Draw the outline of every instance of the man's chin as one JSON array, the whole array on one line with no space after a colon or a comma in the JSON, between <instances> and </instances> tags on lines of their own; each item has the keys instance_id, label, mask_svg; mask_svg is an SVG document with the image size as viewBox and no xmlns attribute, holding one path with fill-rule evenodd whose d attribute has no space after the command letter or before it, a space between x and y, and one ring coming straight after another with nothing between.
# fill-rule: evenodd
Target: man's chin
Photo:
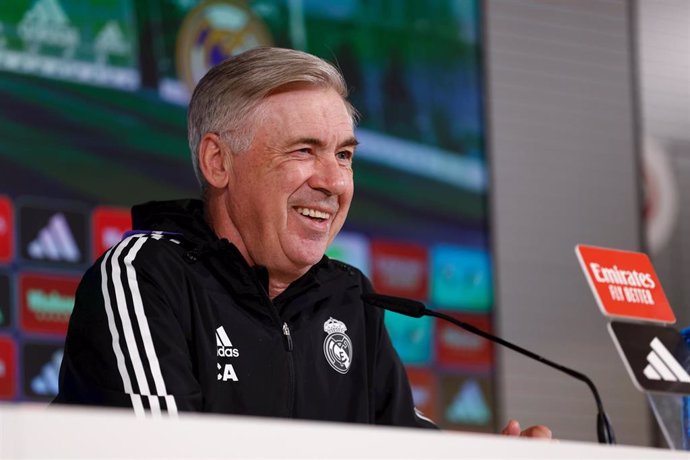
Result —
<instances>
[{"instance_id":1,"label":"man's chin","mask_svg":"<svg viewBox=\"0 0 690 460\"><path fill-rule=\"evenodd\" d=\"M294 264L301 267L306 267L307 270L320 261L325 253L327 246L324 244L314 245L313 243L310 245L305 245L299 248L295 248L290 258L293 263Z\"/></svg>"}]
</instances>

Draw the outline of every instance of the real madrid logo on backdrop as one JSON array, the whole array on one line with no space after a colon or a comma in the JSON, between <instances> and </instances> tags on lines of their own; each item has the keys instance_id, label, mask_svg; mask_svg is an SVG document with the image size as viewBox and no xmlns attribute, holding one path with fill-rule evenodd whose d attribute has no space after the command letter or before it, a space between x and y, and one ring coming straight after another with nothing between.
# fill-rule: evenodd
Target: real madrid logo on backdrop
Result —
<instances>
[{"instance_id":1,"label":"real madrid logo on backdrop","mask_svg":"<svg viewBox=\"0 0 690 460\"><path fill-rule=\"evenodd\" d=\"M231 56L252 48L271 45L273 41L270 33L264 24L247 5L247 2L239 0L210 0L202 3L191 11L184 20L179 32L176 47L176 59L178 78L186 83L191 91L198 81L210 68Z\"/></svg>"},{"instance_id":2,"label":"real madrid logo on backdrop","mask_svg":"<svg viewBox=\"0 0 690 460\"><path fill-rule=\"evenodd\" d=\"M324 331L328 334L324 341L324 354L326 359L333 369L342 374L347 373L351 365L353 353L351 340L345 333L347 329L344 323L331 317L324 324Z\"/></svg>"}]
</instances>

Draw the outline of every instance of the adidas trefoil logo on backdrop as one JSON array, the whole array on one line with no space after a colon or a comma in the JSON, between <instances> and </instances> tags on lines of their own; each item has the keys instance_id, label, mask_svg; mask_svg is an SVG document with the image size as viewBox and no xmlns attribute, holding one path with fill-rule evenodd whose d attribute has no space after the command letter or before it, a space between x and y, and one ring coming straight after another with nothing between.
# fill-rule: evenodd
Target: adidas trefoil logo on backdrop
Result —
<instances>
[{"instance_id":1,"label":"adidas trefoil logo on backdrop","mask_svg":"<svg viewBox=\"0 0 690 460\"><path fill-rule=\"evenodd\" d=\"M223 326L221 326L216 329L215 334L217 349L217 357L221 359L224 358L235 358L239 357L239 350L233 346ZM233 365L228 363L225 364L217 363L217 368L218 372L217 376L217 380L227 381L230 380L237 382L238 378Z\"/></svg>"}]
</instances>

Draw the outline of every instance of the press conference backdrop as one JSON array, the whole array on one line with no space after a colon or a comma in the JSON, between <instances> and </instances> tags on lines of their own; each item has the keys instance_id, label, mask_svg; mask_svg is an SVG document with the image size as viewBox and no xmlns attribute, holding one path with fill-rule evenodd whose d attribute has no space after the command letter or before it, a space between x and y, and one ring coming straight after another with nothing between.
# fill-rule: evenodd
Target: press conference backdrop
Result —
<instances>
[{"instance_id":1,"label":"press conference backdrop","mask_svg":"<svg viewBox=\"0 0 690 460\"><path fill-rule=\"evenodd\" d=\"M235 0L198 2L193 0L17 0L0 4L0 398L15 401L49 401L55 394L64 338L76 287L83 271L131 226L127 209L138 202L199 196L186 145L185 113L191 89L208 67L241 50L267 44L304 50L338 63L351 89L351 100L363 116L356 133L361 143L355 162L356 197L346 227L327 254L357 266L370 276L378 292L416 298L486 330L492 329L493 292L487 216L487 177L482 120L479 5L477 1L339 1ZM394 343L407 368L418 407L445 427L477 431L494 431L494 363L492 346L477 338L439 324L388 314L385 320Z\"/></svg>"}]
</instances>

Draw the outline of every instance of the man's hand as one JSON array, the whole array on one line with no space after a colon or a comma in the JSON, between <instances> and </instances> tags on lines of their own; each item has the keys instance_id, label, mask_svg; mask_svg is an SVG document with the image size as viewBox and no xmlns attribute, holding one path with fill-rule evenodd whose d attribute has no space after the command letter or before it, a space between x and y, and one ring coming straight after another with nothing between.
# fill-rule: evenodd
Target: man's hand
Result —
<instances>
[{"instance_id":1,"label":"man's hand","mask_svg":"<svg viewBox=\"0 0 690 460\"><path fill-rule=\"evenodd\" d=\"M512 418L501 432L502 435L528 437L537 438L552 439L552 432L548 427L541 425L532 426L522 431L521 431L519 423Z\"/></svg>"}]
</instances>

